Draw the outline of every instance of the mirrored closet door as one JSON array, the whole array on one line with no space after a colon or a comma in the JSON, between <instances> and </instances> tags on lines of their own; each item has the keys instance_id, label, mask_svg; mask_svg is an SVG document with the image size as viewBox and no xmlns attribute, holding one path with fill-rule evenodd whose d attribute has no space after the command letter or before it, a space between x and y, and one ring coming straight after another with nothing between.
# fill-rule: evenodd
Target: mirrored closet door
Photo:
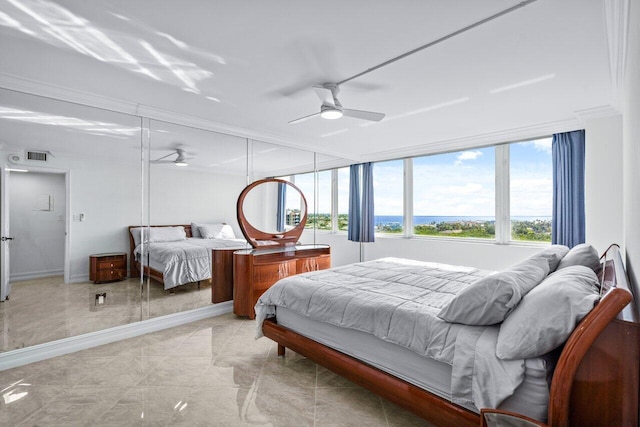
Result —
<instances>
[{"instance_id":1,"label":"mirrored closet door","mask_svg":"<svg viewBox=\"0 0 640 427\"><path fill-rule=\"evenodd\" d=\"M10 259L2 273L8 276L8 299L0 303L0 350L7 351L138 321L141 317L140 280L127 278L126 271L127 236L126 225L143 221L142 196L144 183L141 120L137 117L7 90L0 90L0 165L3 169L3 203L9 207L3 213L3 221L12 240L4 243ZM107 270L90 279L91 259L102 260L106 254L114 256Z\"/></svg>"}]
</instances>

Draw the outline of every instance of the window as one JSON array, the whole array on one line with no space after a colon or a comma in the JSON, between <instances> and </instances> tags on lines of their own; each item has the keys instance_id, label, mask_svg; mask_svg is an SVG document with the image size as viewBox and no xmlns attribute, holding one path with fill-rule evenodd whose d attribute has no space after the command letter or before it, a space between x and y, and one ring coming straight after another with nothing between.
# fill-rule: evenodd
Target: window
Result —
<instances>
[{"instance_id":1,"label":"window","mask_svg":"<svg viewBox=\"0 0 640 427\"><path fill-rule=\"evenodd\" d=\"M552 201L553 181L551 143L553 138L549 137L530 141L510 144L510 199L511 239L515 240L551 242Z\"/></svg>"},{"instance_id":2,"label":"window","mask_svg":"<svg viewBox=\"0 0 640 427\"><path fill-rule=\"evenodd\" d=\"M489 147L458 152L413 158L413 218L414 234L422 236L495 238L495 148Z\"/></svg>"},{"instance_id":3,"label":"window","mask_svg":"<svg viewBox=\"0 0 640 427\"><path fill-rule=\"evenodd\" d=\"M322 230L332 230L331 212L331 170L327 170L318 172L318 192L316 216L317 220L317 229Z\"/></svg>"},{"instance_id":4,"label":"window","mask_svg":"<svg viewBox=\"0 0 640 427\"><path fill-rule=\"evenodd\" d=\"M390 233L399 234L403 233L403 193L404 189L403 174L403 160L393 160L395 161L379 162L375 163L373 168L374 188L374 197L375 227L377 233Z\"/></svg>"},{"instance_id":5,"label":"window","mask_svg":"<svg viewBox=\"0 0 640 427\"><path fill-rule=\"evenodd\" d=\"M349 197L350 176L350 172L348 167L337 169L337 209L336 209L338 217L337 224L337 229L340 231L347 231L348 227Z\"/></svg>"},{"instance_id":6,"label":"window","mask_svg":"<svg viewBox=\"0 0 640 427\"><path fill-rule=\"evenodd\" d=\"M501 243L512 241L551 242L551 230L553 178L552 173L551 136L528 141L400 160L376 162L373 167L375 223L376 233L394 235L492 239ZM308 205L308 228L316 227L320 230L348 231L350 167L318 172L317 181L318 195L314 197L314 173L296 174L292 181L306 194Z\"/></svg>"}]
</instances>

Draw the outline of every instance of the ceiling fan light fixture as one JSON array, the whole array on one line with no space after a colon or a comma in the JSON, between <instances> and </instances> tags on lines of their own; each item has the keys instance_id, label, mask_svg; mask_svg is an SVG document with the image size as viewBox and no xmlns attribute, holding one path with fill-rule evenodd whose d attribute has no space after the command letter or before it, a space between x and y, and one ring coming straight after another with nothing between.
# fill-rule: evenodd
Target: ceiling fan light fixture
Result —
<instances>
[{"instance_id":1,"label":"ceiling fan light fixture","mask_svg":"<svg viewBox=\"0 0 640 427\"><path fill-rule=\"evenodd\" d=\"M325 119L332 120L341 118L343 116L343 112L341 110L333 108L323 108L320 114L321 117Z\"/></svg>"},{"instance_id":2,"label":"ceiling fan light fixture","mask_svg":"<svg viewBox=\"0 0 640 427\"><path fill-rule=\"evenodd\" d=\"M188 166L188 163L186 161L182 160L178 161L177 159L174 163L175 165L180 167L184 167Z\"/></svg>"}]
</instances>

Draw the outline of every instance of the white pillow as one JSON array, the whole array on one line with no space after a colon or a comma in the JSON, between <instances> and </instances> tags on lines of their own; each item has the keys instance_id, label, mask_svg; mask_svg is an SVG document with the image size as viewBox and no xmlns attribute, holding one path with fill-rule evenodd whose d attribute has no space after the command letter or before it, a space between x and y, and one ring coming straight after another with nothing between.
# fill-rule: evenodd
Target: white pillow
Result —
<instances>
[{"instance_id":1,"label":"white pillow","mask_svg":"<svg viewBox=\"0 0 640 427\"><path fill-rule=\"evenodd\" d=\"M549 275L545 280L526 295L515 309L504 321L500 327L496 348L496 356L502 359L523 359L541 356L556 348L566 341L578 323L594 306L599 297L599 283L596 275L590 268L583 266L569 266Z\"/></svg>"},{"instance_id":2,"label":"white pillow","mask_svg":"<svg viewBox=\"0 0 640 427\"><path fill-rule=\"evenodd\" d=\"M531 257L509 268L483 278L473 283L459 293L438 313L438 317L448 322L470 325L490 325L502 322L517 305L524 296L547 276L549 271L549 261L543 257Z\"/></svg>"},{"instance_id":3,"label":"white pillow","mask_svg":"<svg viewBox=\"0 0 640 427\"><path fill-rule=\"evenodd\" d=\"M231 226L227 224L220 223L218 224L204 224L199 226L199 231L202 238L209 239L234 239L235 235Z\"/></svg>"},{"instance_id":4,"label":"white pillow","mask_svg":"<svg viewBox=\"0 0 640 427\"><path fill-rule=\"evenodd\" d=\"M580 265L588 267L597 272L601 268L600 257L596 249L591 244L583 243L575 246L563 257L558 266L558 269L562 269L574 265Z\"/></svg>"},{"instance_id":5,"label":"white pillow","mask_svg":"<svg viewBox=\"0 0 640 427\"><path fill-rule=\"evenodd\" d=\"M184 227L180 226L174 227L150 227L149 230L148 243L164 242L168 242L186 240L186 233Z\"/></svg>"}]
</instances>

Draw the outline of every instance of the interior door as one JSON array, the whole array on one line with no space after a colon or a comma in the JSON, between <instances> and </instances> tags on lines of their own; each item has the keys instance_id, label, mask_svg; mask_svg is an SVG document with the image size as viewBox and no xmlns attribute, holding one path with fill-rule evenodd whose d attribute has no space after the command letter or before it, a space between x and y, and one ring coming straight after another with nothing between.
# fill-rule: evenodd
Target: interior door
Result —
<instances>
[{"instance_id":1,"label":"interior door","mask_svg":"<svg viewBox=\"0 0 640 427\"><path fill-rule=\"evenodd\" d=\"M9 279L10 275L9 266L9 245L10 241L9 218L9 200L8 191L9 171L5 167L0 167L0 234L1 238L0 247L0 301L5 301L9 296L11 289L11 285Z\"/></svg>"}]
</instances>

